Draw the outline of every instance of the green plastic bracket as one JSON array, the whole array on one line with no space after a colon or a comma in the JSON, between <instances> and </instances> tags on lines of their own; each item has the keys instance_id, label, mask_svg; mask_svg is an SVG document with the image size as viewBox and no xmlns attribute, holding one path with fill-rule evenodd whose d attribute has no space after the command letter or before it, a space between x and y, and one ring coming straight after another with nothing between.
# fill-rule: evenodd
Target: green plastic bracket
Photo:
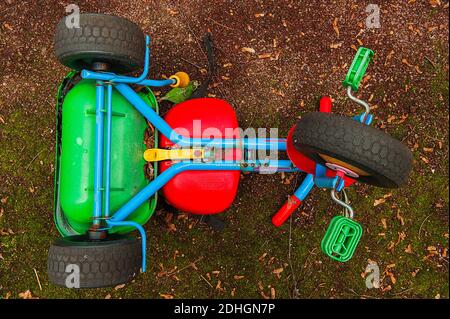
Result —
<instances>
[{"instance_id":1,"label":"green plastic bracket","mask_svg":"<svg viewBox=\"0 0 450 319\"><path fill-rule=\"evenodd\" d=\"M360 224L349 218L342 216L335 216L332 220L321 243L321 248L324 253L333 259L341 262L345 262L351 259L361 238L363 230Z\"/></svg>"},{"instance_id":2,"label":"green plastic bracket","mask_svg":"<svg viewBox=\"0 0 450 319\"><path fill-rule=\"evenodd\" d=\"M373 51L367 48L359 47L359 48L355 56L351 65L344 81L343 82L344 87L346 88L349 86L356 92L371 60L374 55Z\"/></svg>"}]
</instances>

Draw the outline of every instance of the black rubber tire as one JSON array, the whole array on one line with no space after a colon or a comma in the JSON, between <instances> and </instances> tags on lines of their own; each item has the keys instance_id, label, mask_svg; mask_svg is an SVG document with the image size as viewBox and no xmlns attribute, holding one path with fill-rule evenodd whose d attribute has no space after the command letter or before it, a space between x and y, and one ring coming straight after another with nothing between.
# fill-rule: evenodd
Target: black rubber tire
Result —
<instances>
[{"instance_id":1,"label":"black rubber tire","mask_svg":"<svg viewBox=\"0 0 450 319\"><path fill-rule=\"evenodd\" d=\"M107 240L97 241L88 241L85 236L76 235L57 239L50 247L48 255L48 271L49 281L56 285L66 287L66 281L67 277L72 272L66 272L66 267L70 264L78 265L80 270L80 288L92 288L109 287L129 282L140 272L142 254L140 241L137 238L117 235L109 235Z\"/></svg>"},{"instance_id":2,"label":"black rubber tire","mask_svg":"<svg viewBox=\"0 0 450 319\"><path fill-rule=\"evenodd\" d=\"M385 188L396 188L406 184L412 165L412 155L408 147L389 135L380 130L356 121L351 118L330 113L315 112L306 115L297 122L293 136L294 145L296 149L311 159L321 164L325 164L324 159L318 153L324 154L363 170L370 176L359 176L358 181Z\"/></svg>"},{"instance_id":3,"label":"black rubber tire","mask_svg":"<svg viewBox=\"0 0 450 319\"><path fill-rule=\"evenodd\" d=\"M144 34L140 28L132 22L124 18L111 15L86 13L80 15L80 28L67 28L65 21L66 16L60 20L56 28L55 41L55 54L57 58L63 65L76 70L87 69L91 69L94 62L107 63L109 66L108 71L119 73L126 73L134 71L142 67L144 62L145 48L145 39Z\"/></svg>"}]
</instances>

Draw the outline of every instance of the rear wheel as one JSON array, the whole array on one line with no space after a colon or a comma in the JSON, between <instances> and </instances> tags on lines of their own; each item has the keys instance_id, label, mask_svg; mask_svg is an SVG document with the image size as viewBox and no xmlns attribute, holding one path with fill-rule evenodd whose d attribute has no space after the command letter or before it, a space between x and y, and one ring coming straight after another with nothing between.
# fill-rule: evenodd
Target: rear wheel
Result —
<instances>
[{"instance_id":1,"label":"rear wheel","mask_svg":"<svg viewBox=\"0 0 450 319\"><path fill-rule=\"evenodd\" d=\"M66 17L60 20L56 28L55 41L55 53L57 58L63 65L76 70L86 69L108 71L119 73L126 73L137 70L143 66L145 51L145 38L143 33L137 25L124 18L110 15L86 13L87 14L80 14L80 25L78 29L74 27L70 28L66 26Z\"/></svg>"},{"instance_id":2,"label":"rear wheel","mask_svg":"<svg viewBox=\"0 0 450 319\"><path fill-rule=\"evenodd\" d=\"M293 141L296 149L316 162L334 169L338 168L346 172L350 176L364 183L387 188L396 188L406 184L412 165L412 155L409 149L399 141L382 131L370 126L362 124L348 117L327 113L316 112L305 115L297 124L293 136Z\"/></svg>"},{"instance_id":3,"label":"rear wheel","mask_svg":"<svg viewBox=\"0 0 450 319\"><path fill-rule=\"evenodd\" d=\"M115 235L109 235L106 240L96 241L87 240L87 236L80 236L76 235L58 239L51 245L48 255L48 274L50 282L56 285L72 288L90 288L108 287L129 282L138 274L140 270L142 254L140 241L136 238L127 236ZM79 273L79 287L77 285L77 273Z\"/></svg>"}]
</instances>

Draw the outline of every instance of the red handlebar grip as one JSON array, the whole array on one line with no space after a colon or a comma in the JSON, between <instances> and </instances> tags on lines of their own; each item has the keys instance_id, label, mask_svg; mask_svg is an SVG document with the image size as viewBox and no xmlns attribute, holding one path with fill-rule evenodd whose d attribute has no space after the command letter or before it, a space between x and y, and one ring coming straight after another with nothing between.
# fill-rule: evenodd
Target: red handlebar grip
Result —
<instances>
[{"instance_id":1,"label":"red handlebar grip","mask_svg":"<svg viewBox=\"0 0 450 319\"><path fill-rule=\"evenodd\" d=\"M320 103L320 112L330 113L332 110L332 101L330 97L326 96L325 96L321 98Z\"/></svg>"},{"instance_id":2,"label":"red handlebar grip","mask_svg":"<svg viewBox=\"0 0 450 319\"><path fill-rule=\"evenodd\" d=\"M301 202L295 195L291 195L285 203L279 210L272 218L272 223L277 227L281 226L286 220L294 211L296 208L300 206Z\"/></svg>"}]
</instances>

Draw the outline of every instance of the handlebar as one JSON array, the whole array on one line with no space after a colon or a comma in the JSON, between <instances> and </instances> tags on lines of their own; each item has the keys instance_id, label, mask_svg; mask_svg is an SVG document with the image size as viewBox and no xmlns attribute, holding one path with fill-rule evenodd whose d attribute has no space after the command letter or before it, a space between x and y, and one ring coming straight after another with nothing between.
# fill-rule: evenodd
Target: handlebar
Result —
<instances>
[{"instance_id":1,"label":"handlebar","mask_svg":"<svg viewBox=\"0 0 450 319\"><path fill-rule=\"evenodd\" d=\"M299 207L302 202L302 201L295 196L296 195L291 195L285 203L279 210L272 218L272 223L277 227L281 226L294 211Z\"/></svg>"}]
</instances>

